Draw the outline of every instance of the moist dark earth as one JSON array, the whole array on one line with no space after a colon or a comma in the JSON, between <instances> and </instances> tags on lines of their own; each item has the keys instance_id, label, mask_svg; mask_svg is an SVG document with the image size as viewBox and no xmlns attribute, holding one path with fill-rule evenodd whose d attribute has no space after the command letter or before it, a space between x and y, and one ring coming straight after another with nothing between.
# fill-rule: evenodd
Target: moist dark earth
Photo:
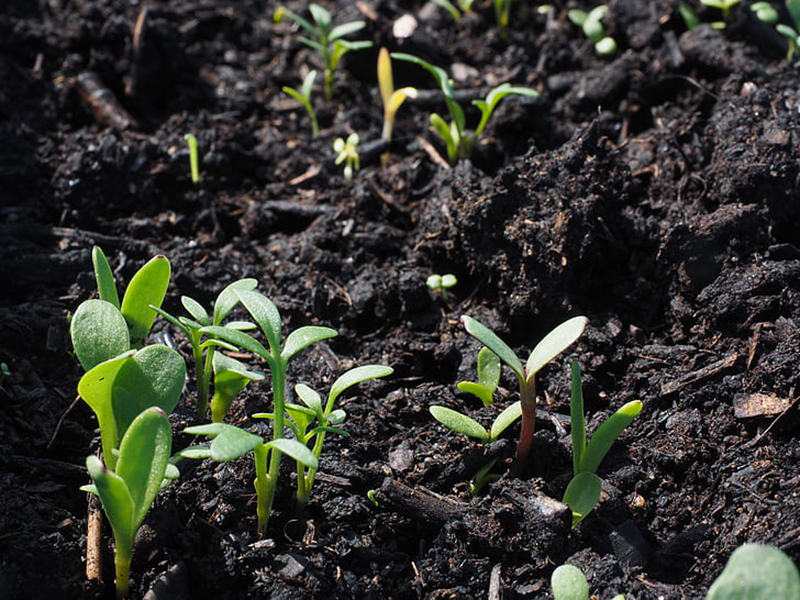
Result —
<instances>
[{"instance_id":1,"label":"moist dark earth","mask_svg":"<svg viewBox=\"0 0 800 600\"><path fill-rule=\"evenodd\" d=\"M297 86L319 59L299 42L297 27L271 20L277 3L261 1L6 0L0 10L0 273L0 359L10 370L0 389L0 598L105 598L113 596L113 562L107 525L102 581L85 579L87 454L100 451L94 414L75 394L81 371L70 347L68 318L81 301L96 295L89 253L101 245L122 283L157 253L168 256L174 272L164 307L179 314L182 294L209 305L226 284L252 276L283 313L285 331L310 323L334 327L340 336L305 351L294 361L289 380L325 391L340 373L358 364L390 364L393 377L360 386L343 399L348 437L328 436L319 478L305 512L295 514L288 459L266 540L256 539L252 461L183 463L180 481L161 492L137 540L132 569L133 598L550 598L549 575L564 561L583 567L596 598L701 599L735 547L747 541L774 544L800 562L800 457L798 395L800 351L800 78L781 38L739 5L724 32L706 25L721 15L698 6L702 26L688 32L674 0L611 0L604 23L619 45L616 55L600 59L565 14L569 8L593 8L586 2L553 2L545 15L527 0L515 2L507 37L498 35L491 3L481 0L458 23L441 9L415 1L324 2L339 23L362 18L374 48L346 55L329 104L314 90L321 134L312 139L306 113L280 89ZM487 408L455 388L458 381L474 380L478 346L458 321L469 314L492 328L523 356L556 324L578 313L590 319L581 341L539 374L540 416L531 466L521 479L509 476L516 426L489 447L444 429L427 411L433 403L467 412L486 425L515 398L513 375L505 371L496 405ZM505 98L471 160L449 169L438 158L445 151L429 128L429 113L446 110L428 75L395 61L395 83L425 90L400 108L388 164L367 147L380 138L383 114L374 71L379 46L420 55L451 72L465 105L503 81L536 88L538 99ZM582 365L589 431L625 402L641 399L644 410L616 443L598 471L605 481L600 505L571 534L561 508L546 516L571 477L569 361ZM270 387L252 384L235 402L228 421L255 430L265 427L248 416L270 408ZM362 139L362 166L350 183L334 163L333 140L353 132ZM182 429L196 423L192 380L172 418L176 450L192 442ZM475 498L469 494L469 479L493 456L503 477ZM159 319L153 340L173 343L189 359L190 345L179 331ZM431 273L454 273L459 281L444 300L424 285ZM200 141L201 182L190 182L186 132ZM415 15L417 29L398 39L392 25L403 15ZM287 7L307 16L307 3L289 1ZM379 509L366 498L375 489Z\"/></svg>"}]
</instances>

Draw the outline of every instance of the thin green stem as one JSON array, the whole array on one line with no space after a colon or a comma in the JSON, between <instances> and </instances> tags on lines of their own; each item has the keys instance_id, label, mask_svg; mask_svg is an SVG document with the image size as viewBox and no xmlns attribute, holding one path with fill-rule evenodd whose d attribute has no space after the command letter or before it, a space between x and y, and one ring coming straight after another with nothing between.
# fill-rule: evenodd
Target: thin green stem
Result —
<instances>
[{"instance_id":1,"label":"thin green stem","mask_svg":"<svg viewBox=\"0 0 800 600\"><path fill-rule=\"evenodd\" d=\"M513 474L518 477L522 476L526 472L529 457L532 450L533 440L536 423L536 412L535 381L531 378L530 384L520 377L520 395L522 411L522 423L517 447L516 458L512 470Z\"/></svg>"},{"instance_id":2,"label":"thin green stem","mask_svg":"<svg viewBox=\"0 0 800 600\"><path fill-rule=\"evenodd\" d=\"M282 453L274 447L270 452L268 475L264 476L266 480L262 489L257 489L258 517L258 533L260 538L265 536L268 522L272 509L278 479ZM273 429L273 440L284 438L285 408L285 394L286 362L279 354L279 348L272 369L273 407L274 418Z\"/></svg>"},{"instance_id":3,"label":"thin green stem","mask_svg":"<svg viewBox=\"0 0 800 600\"><path fill-rule=\"evenodd\" d=\"M257 495L257 502L258 532L259 538L263 538L265 534L271 510L274 493L274 484L270 492L270 481L267 472L267 457L269 453L268 447L264 444L259 444L254 450L254 461L256 476L254 483Z\"/></svg>"},{"instance_id":4,"label":"thin green stem","mask_svg":"<svg viewBox=\"0 0 800 600\"><path fill-rule=\"evenodd\" d=\"M127 598L129 594L130 569L132 557L132 549L123 544L119 544L118 540L116 540L115 559L115 566L116 576L115 585L117 598L122 599Z\"/></svg>"}]
</instances>

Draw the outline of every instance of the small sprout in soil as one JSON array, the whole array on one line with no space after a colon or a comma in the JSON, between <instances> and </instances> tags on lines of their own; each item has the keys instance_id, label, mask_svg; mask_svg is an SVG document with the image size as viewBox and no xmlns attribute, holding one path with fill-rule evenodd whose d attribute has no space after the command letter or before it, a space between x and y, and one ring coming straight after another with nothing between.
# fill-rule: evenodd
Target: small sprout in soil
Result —
<instances>
[{"instance_id":1,"label":"small sprout in soil","mask_svg":"<svg viewBox=\"0 0 800 600\"><path fill-rule=\"evenodd\" d=\"M193 184L198 184L200 180L199 169L199 164L198 145L196 137L192 134L186 134L184 137L188 145L190 157L190 171Z\"/></svg>"},{"instance_id":2,"label":"small sprout in soil","mask_svg":"<svg viewBox=\"0 0 800 600\"><path fill-rule=\"evenodd\" d=\"M432 0L432 3L447 11L454 20L459 21L463 12L470 12L475 0L458 0L454 3L449 0Z\"/></svg>"},{"instance_id":3,"label":"small sprout in soil","mask_svg":"<svg viewBox=\"0 0 800 600\"><path fill-rule=\"evenodd\" d=\"M329 11L319 4L313 3L308 7L314 23L283 7L279 7L274 14L274 21L277 23L288 17L304 30L309 37L299 37L301 43L320 53L324 67L323 76L325 97L327 101L331 101L333 96L333 81L336 70L343 56L349 51L368 48L372 46L372 41L350 41L342 39L361 30L366 26L366 22L362 20L349 22L332 27L332 17Z\"/></svg>"},{"instance_id":4,"label":"small sprout in soil","mask_svg":"<svg viewBox=\"0 0 800 600\"><path fill-rule=\"evenodd\" d=\"M498 458L494 458L476 472L470 485L470 494L474 496L479 494L485 485L501 478L500 474L491 472L498 460Z\"/></svg>"},{"instance_id":5,"label":"small sprout in soil","mask_svg":"<svg viewBox=\"0 0 800 600\"><path fill-rule=\"evenodd\" d=\"M376 494L376 490L374 489L369 489L366 495L368 499L372 504L375 508L381 508L382 506L380 503L377 499Z\"/></svg>"},{"instance_id":6,"label":"small sprout in soil","mask_svg":"<svg viewBox=\"0 0 800 600\"><path fill-rule=\"evenodd\" d=\"M317 73L317 70L311 70L305 77L299 90L285 85L282 89L283 92L300 102L302 106L306 109L311 121L312 137L316 137L319 133L318 123L315 111L311 99L313 88Z\"/></svg>"},{"instance_id":7,"label":"small sprout in soil","mask_svg":"<svg viewBox=\"0 0 800 600\"><path fill-rule=\"evenodd\" d=\"M502 432L519 419L522 413L521 401L517 401L502 411L494 421L489 431L475 420L463 414L444 406L434 405L429 407L429 411L435 419L453 431L479 439L485 443L491 443L497 440Z\"/></svg>"},{"instance_id":8,"label":"small sprout in soil","mask_svg":"<svg viewBox=\"0 0 800 600\"><path fill-rule=\"evenodd\" d=\"M282 454L286 454L309 469L318 469L317 459L309 448L295 440L279 437L266 441L259 436L232 425L224 423L212 423L186 428L183 433L211 436L213 440L209 447L193 446L185 449L178 453L179 458L205 459L210 458L218 462L225 462L237 459L253 451L256 477L254 484L257 496L258 537L264 537L272 507L279 468L270 467L268 472L268 462L272 456L271 462L276 464Z\"/></svg>"},{"instance_id":9,"label":"small sprout in soil","mask_svg":"<svg viewBox=\"0 0 800 600\"><path fill-rule=\"evenodd\" d=\"M788 39L788 43L787 60L791 60L800 46L800 0L786 0L785 4L788 12L792 19L794 27L779 22L775 27L776 31ZM750 7L760 21L770 24L775 23L778 19L777 11L767 2L758 2Z\"/></svg>"},{"instance_id":10,"label":"small sprout in soil","mask_svg":"<svg viewBox=\"0 0 800 600\"><path fill-rule=\"evenodd\" d=\"M216 352L213 359L214 383L214 395L211 400L210 405L212 417L212 422L222 422L227 414L234 399L245 387L248 383L261 381L265 378L263 373L248 370L244 364L237 360L224 354Z\"/></svg>"},{"instance_id":11,"label":"small sprout in soil","mask_svg":"<svg viewBox=\"0 0 800 600\"><path fill-rule=\"evenodd\" d=\"M717 29L725 29L726 25L730 20L731 16L731 9L742 1L740 0L699 0L703 5L721 10L722 16L722 21L716 21L711 24L712 28Z\"/></svg>"},{"instance_id":12,"label":"small sprout in soil","mask_svg":"<svg viewBox=\"0 0 800 600\"><path fill-rule=\"evenodd\" d=\"M501 372L501 363L499 357L486 347L483 347L479 352L477 360L477 364L478 382L460 382L457 386L459 390L475 395L483 402L484 406L490 406L493 402L493 395L499 384Z\"/></svg>"},{"instance_id":13,"label":"small sprout in soil","mask_svg":"<svg viewBox=\"0 0 800 600\"><path fill-rule=\"evenodd\" d=\"M707 600L795 600L800 597L800 573L790 558L777 547L751 543L742 545L734 551L722 572L708 590Z\"/></svg>"},{"instance_id":14,"label":"small sprout in soil","mask_svg":"<svg viewBox=\"0 0 800 600\"><path fill-rule=\"evenodd\" d=\"M3 362L0 365L0 388L2 388L6 378L10 376L11 374L10 368L9 368L7 363Z\"/></svg>"},{"instance_id":15,"label":"small sprout in soil","mask_svg":"<svg viewBox=\"0 0 800 600\"><path fill-rule=\"evenodd\" d=\"M763 2L757 2L750 6L750 10L754 13L759 21L768 24L776 24L779 18L778 13L770 3L761 1Z\"/></svg>"},{"instance_id":16,"label":"small sprout in soil","mask_svg":"<svg viewBox=\"0 0 800 600\"><path fill-rule=\"evenodd\" d=\"M556 568L551 576L551 584L554 600L589 600L589 588L588 583L582 571L577 567L568 564L564 564ZM611 600L625 600L624 594L619 594Z\"/></svg>"},{"instance_id":17,"label":"small sprout in soil","mask_svg":"<svg viewBox=\"0 0 800 600\"><path fill-rule=\"evenodd\" d=\"M161 306L169 283L171 268L165 256L157 256L141 267L131 280L120 304L114 277L107 259L99 247L93 247L92 258L100 299L92 299L82 302L72 317L70 329L71 337L77 357L84 369L88 370L129 350L142 347L156 317L156 313L152 306Z\"/></svg>"},{"instance_id":18,"label":"small sprout in soil","mask_svg":"<svg viewBox=\"0 0 800 600\"><path fill-rule=\"evenodd\" d=\"M295 385L295 392L304 405L286 403L286 411L289 418L287 424L293 432L296 440L310 448L315 458L319 461L327 432L346 436L350 435L338 427L346 420L346 412L341 409L334 409L335 402L341 394L354 385L369 380L387 376L393 373L393 368L379 365L366 365L349 370L338 378L332 386L325 404L318 393L304 384ZM298 460L297 465L297 508L300 513L307 503L317 472L317 466L311 467ZM274 413L257 413L253 417L274 419Z\"/></svg>"},{"instance_id":19,"label":"small sprout in soil","mask_svg":"<svg viewBox=\"0 0 800 600\"><path fill-rule=\"evenodd\" d=\"M684 3L679 6L679 12L688 30L693 31L699 26L700 22L699 18L693 7L691 5Z\"/></svg>"},{"instance_id":20,"label":"small sprout in soil","mask_svg":"<svg viewBox=\"0 0 800 600\"><path fill-rule=\"evenodd\" d=\"M601 492L602 481L596 474L596 470L616 439L641 411L643 404L639 401L633 401L625 404L600 425L588 443L586 439L583 394L581 383L581 371L577 362L573 362L570 409L571 415L571 430L573 453L573 477L566 489L563 500L573 511L573 528L598 504Z\"/></svg>"},{"instance_id":21,"label":"small sprout in soil","mask_svg":"<svg viewBox=\"0 0 800 600\"><path fill-rule=\"evenodd\" d=\"M390 56L387 48L381 48L378 56L377 75L384 111L384 117L382 133L382 138L387 142L391 142L395 118L397 111L406 98L416 98L418 91L412 87L406 87L395 90ZM382 159L384 165L388 160L388 152Z\"/></svg>"},{"instance_id":22,"label":"small sprout in soil","mask_svg":"<svg viewBox=\"0 0 800 600\"><path fill-rule=\"evenodd\" d=\"M587 12L577 9L573 9L568 12L568 17L573 23L581 28L584 34L594 45L596 53L600 56L609 56L616 51L616 42L612 37L606 36L602 20L608 11L608 7L604 5L600 5Z\"/></svg>"},{"instance_id":23,"label":"small sprout in soil","mask_svg":"<svg viewBox=\"0 0 800 600\"><path fill-rule=\"evenodd\" d=\"M360 158L358 152L358 145L360 141L358 134L354 132L348 135L347 139L338 138L334 141L333 148L337 155L334 163L338 165L345 162L344 173L344 177L347 182L352 181L354 172L360 169Z\"/></svg>"},{"instance_id":24,"label":"small sprout in soil","mask_svg":"<svg viewBox=\"0 0 800 600\"><path fill-rule=\"evenodd\" d=\"M230 370L230 363L215 362L217 346L232 351L237 348L215 336L204 333L202 329L208 326L222 326L222 323L240 301L235 294L235 290L253 291L259 283L254 279L248 278L235 281L227 286L218 296L214 304L212 315L197 301L187 296L181 297L181 302L190 317L175 317L160 308L152 307L163 317L182 331L187 337L192 347L197 384L197 414L199 419L205 419L208 410L212 369L216 375L219 366L224 372ZM231 394L233 384L231 375L221 375L219 383L215 374L215 396L212 405L212 421L223 421L233 398ZM227 323L224 327L239 331L254 329L253 323L236 321ZM249 380L257 380L256 374L252 374L237 367L232 370L241 374L241 387L236 392L240 391Z\"/></svg>"},{"instance_id":25,"label":"small sprout in soil","mask_svg":"<svg viewBox=\"0 0 800 600\"><path fill-rule=\"evenodd\" d=\"M571 318L554 329L543 338L531 352L524 366L510 347L488 328L471 317L463 316L461 320L469 334L482 343L504 363L512 369L518 380L520 389L520 404L518 409L514 409L515 404L503 411L520 410L522 417L522 424L516 454L514 473L519 476L525 471L532 446L536 420L536 400L535 375L548 363L578 340L586 325L587 319L583 316ZM466 416L459 426L465 428L470 427L473 432L468 434L485 439L480 433L483 427L479 429L469 425ZM502 421L499 426L503 426L504 413L497 419ZM452 415L438 411L448 417ZM449 411L457 415L456 411Z\"/></svg>"},{"instance_id":26,"label":"small sprout in soil","mask_svg":"<svg viewBox=\"0 0 800 600\"><path fill-rule=\"evenodd\" d=\"M327 327L307 326L294 330L282 341L282 328L280 312L273 302L256 290L236 290L232 291L247 310L266 338L266 347L253 337L241 331L218 325L203 326L200 333L221 339L256 354L266 362L271 374L273 397L273 441L265 445L259 437L259 442L250 448L256 451L256 486L258 497L258 532L261 537L265 535L278 481L282 453L286 453L307 466L316 467L316 458L309 449L295 440L285 440L285 391L288 363L298 352L315 343L338 335L336 331ZM228 431L223 428L214 431Z\"/></svg>"},{"instance_id":27,"label":"small sprout in soil","mask_svg":"<svg viewBox=\"0 0 800 600\"><path fill-rule=\"evenodd\" d=\"M516 0L493 0L493 4L498 32L502 38L506 38L510 17L511 5Z\"/></svg>"},{"instance_id":28,"label":"small sprout in soil","mask_svg":"<svg viewBox=\"0 0 800 600\"><path fill-rule=\"evenodd\" d=\"M87 458L86 465L94 484L80 488L98 495L113 530L115 545L116 589L118 598L127 598L129 591L130 567L135 536L160 489L178 476L177 469L170 462L172 436L168 416L160 408L149 408L137 416L126 431L119 448L116 466L113 470L103 465L100 459L92 455Z\"/></svg>"},{"instance_id":29,"label":"small sprout in soil","mask_svg":"<svg viewBox=\"0 0 800 600\"><path fill-rule=\"evenodd\" d=\"M456 101L453 82L445 70L413 55L402 53L392 53L391 57L421 66L433 75L443 94L452 121L448 124L445 119L436 113L431 114L430 121L433 128L445 143L449 162L452 167L460 160L470 158L476 142L484 131L489 119L501 100L508 95L517 95L536 99L539 93L531 88L514 86L508 83L504 83L491 90L483 100L475 100L471 103L478 108L481 114L481 118L473 134L467 131L464 110Z\"/></svg>"},{"instance_id":30,"label":"small sprout in soil","mask_svg":"<svg viewBox=\"0 0 800 600\"><path fill-rule=\"evenodd\" d=\"M457 279L455 275L451 274L440 275L436 274L432 274L427 278L426 283L427 287L432 293L441 295L441 298L445 301L447 301L447 290L453 287L457 284Z\"/></svg>"}]
</instances>

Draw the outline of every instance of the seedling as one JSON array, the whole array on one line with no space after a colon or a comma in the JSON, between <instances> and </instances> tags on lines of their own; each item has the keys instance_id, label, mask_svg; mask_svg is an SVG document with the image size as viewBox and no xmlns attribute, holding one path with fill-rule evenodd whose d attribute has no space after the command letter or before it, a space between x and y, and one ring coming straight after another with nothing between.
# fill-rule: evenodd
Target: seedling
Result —
<instances>
[{"instance_id":1,"label":"seedling","mask_svg":"<svg viewBox=\"0 0 800 600\"><path fill-rule=\"evenodd\" d=\"M554 597L554 600L589 600L589 588L588 583L582 571L577 567L568 564L564 564L556 568L551 576L551 585ZM624 594L619 594L611 600L625 600Z\"/></svg>"},{"instance_id":2,"label":"seedling","mask_svg":"<svg viewBox=\"0 0 800 600\"><path fill-rule=\"evenodd\" d=\"M693 31L700 25L700 21L694 9L691 5L684 3L679 6L679 12L688 30Z\"/></svg>"},{"instance_id":3,"label":"seedling","mask_svg":"<svg viewBox=\"0 0 800 600\"><path fill-rule=\"evenodd\" d=\"M193 446L179 452L180 458L204 459L210 458L218 462L225 462L237 459L253 451L256 477L254 484L257 495L257 513L259 538L265 534L274 498L274 493L278 472L276 468L273 476L272 468L268 469L269 456L273 458L286 454L307 468L318 468L318 462L312 451L298 441L281 437L266 441L260 436L226 423L213 423L186 428L183 433L211 436L213 440L209 447Z\"/></svg>"},{"instance_id":4,"label":"seedling","mask_svg":"<svg viewBox=\"0 0 800 600\"><path fill-rule=\"evenodd\" d=\"M344 173L345 181L349 182L352 181L354 171L360 170L360 158L358 152L358 145L360 141L358 134L354 132L348 135L347 139L337 138L332 146L337 155L334 163L338 165L345 162Z\"/></svg>"},{"instance_id":5,"label":"seedling","mask_svg":"<svg viewBox=\"0 0 800 600\"><path fill-rule=\"evenodd\" d=\"M496 22L500 36L506 38L510 17L511 5L516 0L493 0L494 12L495 12Z\"/></svg>"},{"instance_id":6,"label":"seedling","mask_svg":"<svg viewBox=\"0 0 800 600\"><path fill-rule=\"evenodd\" d=\"M426 283L427 286L432 293L441 295L443 300L447 302L447 290L453 287L457 284L457 278L452 274L439 275L437 274L432 274L427 278Z\"/></svg>"},{"instance_id":7,"label":"seedling","mask_svg":"<svg viewBox=\"0 0 800 600\"><path fill-rule=\"evenodd\" d=\"M287 423L292 430L297 441L310 448L317 462L320 458L327 432L346 436L350 435L338 427L347 419L344 409L334 409L335 403L341 394L356 384L369 380L387 376L393 373L393 368L379 365L366 365L349 370L336 380L331 388L326 402L323 406L320 394L302 383L295 386L295 392L304 405L285 403L289 419ZM309 465L301 461L297 461L297 511L303 511L314 483L318 467ZM274 413L257 413L253 417L275 419Z\"/></svg>"},{"instance_id":8,"label":"seedling","mask_svg":"<svg viewBox=\"0 0 800 600\"><path fill-rule=\"evenodd\" d=\"M750 6L750 9L761 22L768 24L774 24L779 20L779 15L772 5L768 2L757 2Z\"/></svg>"},{"instance_id":9,"label":"seedling","mask_svg":"<svg viewBox=\"0 0 800 600\"><path fill-rule=\"evenodd\" d=\"M118 598L127 598L129 591L129 579L134 539L160 488L178 475L177 469L169 463L172 439L169 421L164 411L158 408L149 408L135 418L126 432L120 445L115 469L104 466L100 459L92 455L85 460L93 484L80 488L98 495L113 530L115 546L116 594Z\"/></svg>"},{"instance_id":10,"label":"seedling","mask_svg":"<svg viewBox=\"0 0 800 600\"><path fill-rule=\"evenodd\" d=\"M536 421L536 399L535 376L538 371L575 342L581 335L587 323L586 317L575 317L561 324L545 336L531 352L524 366L508 345L488 328L469 316L462 316L461 320L467 332L483 344L514 372L518 380L520 388L520 410L522 418L522 424L516 454L514 469L516 476L524 473L531 450ZM479 429L470 426L462 419L464 429L471 427L474 437L482 437ZM513 405L503 412L514 410ZM498 419L506 419L502 412ZM446 418L453 417L448 413L444 413Z\"/></svg>"},{"instance_id":11,"label":"seedling","mask_svg":"<svg viewBox=\"0 0 800 600\"><path fill-rule=\"evenodd\" d=\"M336 70L343 56L349 51L368 48L372 46L372 41L347 41L344 37L360 31L366 26L366 22L362 20L349 22L336 26L332 26L332 17L329 11L319 4L313 3L308 7L314 23L283 7L279 7L274 14L274 20L277 24L287 17L303 29L310 37L299 37L301 43L321 53L324 68L323 75L325 99L331 102L333 95L333 81Z\"/></svg>"},{"instance_id":12,"label":"seedling","mask_svg":"<svg viewBox=\"0 0 800 600\"><path fill-rule=\"evenodd\" d=\"M250 448L256 451L257 471L256 487L258 496L258 536L265 535L278 480L281 457L284 452L308 466L316 467L314 454L300 443L294 443L307 452L298 450L284 438L285 426L285 390L288 362L300 351L313 343L337 336L337 331L326 327L310 326L302 327L292 332L282 341L280 312L275 305L260 292L253 290L233 290L262 332L267 342L267 348L253 337L244 332L217 325L204 326L199 333L221 339L254 353L266 362L270 371L272 382L274 420L272 442L266 444L261 440ZM208 430L223 432L229 430L222 428Z\"/></svg>"},{"instance_id":13,"label":"seedling","mask_svg":"<svg viewBox=\"0 0 800 600\"><path fill-rule=\"evenodd\" d=\"M171 271L169 261L163 256L157 256L144 265L132 278L120 303L115 281L109 264L101 249L95 246L91 252L100 299L89 299L79 306L72 318L70 332L76 355L84 370L88 370L131 349L137 349L142 347L156 317L156 311L150 306L161 306L166 293Z\"/></svg>"},{"instance_id":14,"label":"seedling","mask_svg":"<svg viewBox=\"0 0 800 600\"><path fill-rule=\"evenodd\" d=\"M416 98L418 91L412 87L405 87L395 90L394 86L390 55L386 48L381 48L378 55L377 74L380 92L384 109L384 117L382 133L382 138L387 142L391 142L395 118L397 111L406 98ZM388 159L388 154L383 157L384 164Z\"/></svg>"},{"instance_id":15,"label":"seedling","mask_svg":"<svg viewBox=\"0 0 800 600\"><path fill-rule=\"evenodd\" d=\"M790 558L777 547L751 543L742 545L734 551L722 572L708 590L707 600L795 600L800 597L800 573Z\"/></svg>"},{"instance_id":16,"label":"seedling","mask_svg":"<svg viewBox=\"0 0 800 600\"><path fill-rule=\"evenodd\" d=\"M577 9L573 9L568 12L568 17L573 23L581 28L584 34L594 45L596 54L600 56L608 56L612 54L616 51L616 42L612 37L606 36L602 20L608 11L608 7L604 5L600 5L587 12Z\"/></svg>"},{"instance_id":17,"label":"seedling","mask_svg":"<svg viewBox=\"0 0 800 600\"><path fill-rule=\"evenodd\" d=\"M602 481L596 474L596 470L616 439L641 411L643 404L639 401L633 401L625 404L600 425L588 443L586 438L583 393L581 383L581 371L577 362L573 362L571 373L572 377L570 409L573 456L573 478L568 485L563 500L573 511L573 528L598 504L601 492Z\"/></svg>"},{"instance_id":18,"label":"seedling","mask_svg":"<svg viewBox=\"0 0 800 600\"><path fill-rule=\"evenodd\" d=\"M793 27L780 23L775 26L776 31L788 39L788 44L787 60L791 60L800 46L800 0L786 0L785 4L788 12L795 26ZM758 2L750 6L760 21L770 24L775 23L778 19L778 15L774 8L767 2Z\"/></svg>"},{"instance_id":19,"label":"seedling","mask_svg":"<svg viewBox=\"0 0 800 600\"><path fill-rule=\"evenodd\" d=\"M6 378L10 376L11 372L6 362L2 362L0 365L0 388L2 388Z\"/></svg>"},{"instance_id":20,"label":"seedling","mask_svg":"<svg viewBox=\"0 0 800 600\"><path fill-rule=\"evenodd\" d=\"M474 0L458 0L454 3L449 0L432 0L433 3L448 12L453 19L457 21L461 18L463 12L471 11Z\"/></svg>"},{"instance_id":21,"label":"seedling","mask_svg":"<svg viewBox=\"0 0 800 600\"><path fill-rule=\"evenodd\" d=\"M190 155L190 165L191 179L194 184L198 184L200 180L199 169L199 163L198 146L196 137L191 134L187 134L183 137L187 142Z\"/></svg>"},{"instance_id":22,"label":"seedling","mask_svg":"<svg viewBox=\"0 0 800 600\"><path fill-rule=\"evenodd\" d=\"M311 121L312 137L316 137L319 133L319 129L316 114L311 100L311 96L313 89L313 85L317 74L317 70L311 70L305 77L299 90L286 86L282 87L283 92L300 102L307 112Z\"/></svg>"},{"instance_id":23,"label":"seedling","mask_svg":"<svg viewBox=\"0 0 800 600\"><path fill-rule=\"evenodd\" d=\"M478 108L481 114L481 119L473 134L467 131L464 110L456 101L454 95L455 91L452 79L450 79L445 70L413 55L402 53L391 53L393 58L416 64L424 68L434 76L444 96L451 120L449 124L437 113L430 114L431 125L445 143L449 162L453 166L461 159L469 158L489 119L501 100L508 95L518 95L531 98L537 98L539 93L530 88L513 86L507 82L491 90L484 100L475 100L471 103Z\"/></svg>"},{"instance_id":24,"label":"seedling","mask_svg":"<svg viewBox=\"0 0 800 600\"><path fill-rule=\"evenodd\" d=\"M250 382L262 381L265 377L262 373L248 370L244 364L233 358L217 352L213 359L214 381L214 395L210 403L212 422L222 422L227 414L234 399L244 388Z\"/></svg>"},{"instance_id":25,"label":"seedling","mask_svg":"<svg viewBox=\"0 0 800 600\"><path fill-rule=\"evenodd\" d=\"M479 494L485 485L501 478L500 474L491 472L498 460L498 458L494 458L476 472L470 485L470 494L474 496Z\"/></svg>"},{"instance_id":26,"label":"seedling","mask_svg":"<svg viewBox=\"0 0 800 600\"><path fill-rule=\"evenodd\" d=\"M722 16L722 21L712 22L711 26L715 29L724 29L729 21L732 8L741 2L741 0L699 0L703 5L721 10Z\"/></svg>"},{"instance_id":27,"label":"seedling","mask_svg":"<svg viewBox=\"0 0 800 600\"><path fill-rule=\"evenodd\" d=\"M239 299L235 294L235 290L253 291L259 283L254 279L249 278L235 281L226 287L216 298L211 316L200 303L188 296L182 296L181 303L191 317L175 317L162 309L154 306L153 309L183 332L188 338L192 348L197 384L197 414L199 419L205 419L208 410L212 369L217 373L216 352L217 347L233 351L236 347L214 336L209 336L201 330L208 326L222 326L223 322L238 303ZM241 377L237 378L227 375L222 376L219 385L223 387L212 406L212 421L222 421L235 395L230 396L233 387L242 383L236 394L250 381L258 378L242 367L228 368L231 363L219 364L221 369L240 373ZM254 329L255 325L248 322L235 321L225 324L226 328L240 331ZM219 388L215 384L215 392Z\"/></svg>"}]
</instances>

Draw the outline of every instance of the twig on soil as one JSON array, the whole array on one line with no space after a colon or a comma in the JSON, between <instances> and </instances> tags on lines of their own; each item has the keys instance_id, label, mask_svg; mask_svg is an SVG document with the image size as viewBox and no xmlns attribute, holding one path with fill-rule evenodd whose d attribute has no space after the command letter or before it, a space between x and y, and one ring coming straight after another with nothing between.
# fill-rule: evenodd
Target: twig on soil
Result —
<instances>
[{"instance_id":1,"label":"twig on soil","mask_svg":"<svg viewBox=\"0 0 800 600\"><path fill-rule=\"evenodd\" d=\"M714 375L734 365L740 356L735 353L718 361L683 376L674 381L668 382L661 387L660 396L666 396L676 392L686 386Z\"/></svg>"},{"instance_id":2,"label":"twig on soil","mask_svg":"<svg viewBox=\"0 0 800 600\"><path fill-rule=\"evenodd\" d=\"M86 558L86 576L88 580L95 580L102 581L102 550L101 546L102 538L102 512L99 497L89 493L87 523Z\"/></svg>"},{"instance_id":3,"label":"twig on soil","mask_svg":"<svg viewBox=\"0 0 800 600\"><path fill-rule=\"evenodd\" d=\"M67 416L71 411L80 399L80 396L76 396L75 398L67 408L61 416L47 445L47 449L50 450L52 447L59 432L63 422Z\"/></svg>"},{"instance_id":4,"label":"twig on soil","mask_svg":"<svg viewBox=\"0 0 800 600\"><path fill-rule=\"evenodd\" d=\"M105 86L97 74L87 71L78 76L75 84L81 100L92 115L100 124L112 127L119 130L124 130L137 127L137 122L121 105L111 90Z\"/></svg>"}]
</instances>

